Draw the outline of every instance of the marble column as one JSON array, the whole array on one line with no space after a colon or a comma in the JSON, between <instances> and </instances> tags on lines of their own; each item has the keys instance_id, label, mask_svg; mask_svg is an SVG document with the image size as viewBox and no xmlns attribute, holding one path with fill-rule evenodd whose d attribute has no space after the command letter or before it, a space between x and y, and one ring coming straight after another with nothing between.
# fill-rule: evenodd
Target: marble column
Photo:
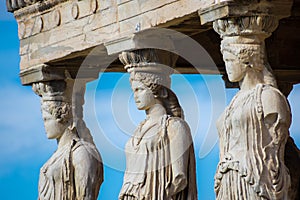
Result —
<instances>
[{"instance_id":1,"label":"marble column","mask_svg":"<svg viewBox=\"0 0 300 200\"><path fill-rule=\"evenodd\" d=\"M133 135L127 143L125 148L126 154L126 171L124 177L123 185L119 197L120 200L136 199L159 200L177 199L184 200L192 200L197 199L196 177L195 166L195 158L192 139L188 124L184 120L183 112L176 96L170 88L170 75L173 71L172 67L175 62L177 57L168 52L154 49L144 49L121 53L119 57L125 68L130 74L130 81L133 92L136 105L139 110L145 110L146 115L146 119L140 123Z\"/></svg>"},{"instance_id":2,"label":"marble column","mask_svg":"<svg viewBox=\"0 0 300 200\"><path fill-rule=\"evenodd\" d=\"M103 181L103 166L101 157L83 120L82 107L84 101L85 81L77 82L69 77L63 80L58 80L42 81L33 83L32 87L35 93L41 97L41 107L46 133L48 139L56 139L58 145L57 149L51 157L43 166L40 171L38 191L40 200L48 200L53 199L57 200L66 199L80 199L95 200L97 199L100 187Z\"/></svg>"},{"instance_id":3,"label":"marble column","mask_svg":"<svg viewBox=\"0 0 300 200\"><path fill-rule=\"evenodd\" d=\"M286 155L286 145L289 152L297 153L289 136L289 129L291 122L291 111L286 97L278 88L276 80L272 73L272 69L268 62L265 44L265 39L269 37L277 27L280 18L285 17L278 14L288 15L291 2L287 1L283 4L281 12L275 9L275 4L280 2L271 2L259 3L255 1L251 2L222 3L209 11L201 11L203 21L212 21L214 30L221 36L221 51L229 81L238 83L240 89L218 121L217 126L220 139L220 159L215 178L216 199L240 199L296 199L299 182L299 177ZM219 12L219 15L212 15Z\"/></svg>"},{"instance_id":4,"label":"marble column","mask_svg":"<svg viewBox=\"0 0 300 200\"><path fill-rule=\"evenodd\" d=\"M284 161L285 145L289 136L289 128L291 121L291 113L286 98L277 88L276 80L272 74L272 70L267 60L265 45L264 40L276 29L278 22L278 18L271 16L258 15L254 16L243 16L234 18L220 19L214 21L213 26L215 31L219 33L222 39L221 46L221 50L225 64L228 77L231 82L238 82L240 90L226 109L224 114L217 123L220 137L220 160L215 180L215 188L217 199L238 199L242 198L251 199L289 199L291 185L290 176Z\"/></svg>"}]
</instances>

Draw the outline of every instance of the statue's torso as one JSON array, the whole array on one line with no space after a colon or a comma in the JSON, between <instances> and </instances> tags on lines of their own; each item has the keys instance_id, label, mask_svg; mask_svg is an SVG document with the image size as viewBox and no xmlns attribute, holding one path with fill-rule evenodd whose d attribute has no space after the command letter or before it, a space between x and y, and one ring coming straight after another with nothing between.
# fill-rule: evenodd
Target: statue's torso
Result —
<instances>
[{"instance_id":1,"label":"statue's torso","mask_svg":"<svg viewBox=\"0 0 300 200\"><path fill-rule=\"evenodd\" d=\"M271 199L281 199L286 197L289 186L289 176L284 164L283 155L280 153L284 151L285 142L288 135L288 130L281 116L287 116L289 112L288 107L283 96L277 89L267 85L258 85L251 90L241 91L235 96L218 121L217 125L220 141L220 160L215 179L215 187L218 199L227 199L236 192L237 198L238 199L243 197L239 195L245 195L250 199L258 199L262 198ZM278 99L270 99L280 103L274 107L274 112L278 118L271 126L277 128L271 128L266 124L264 111L270 109L262 107L262 102L267 100L262 98L264 92L272 95ZM287 108L281 113L277 112L276 108ZM233 189L230 192L226 191L229 186Z\"/></svg>"},{"instance_id":2,"label":"statue's torso","mask_svg":"<svg viewBox=\"0 0 300 200\"><path fill-rule=\"evenodd\" d=\"M51 157L43 166L40 171L39 188L39 199L42 200L57 200L63 197L63 186L62 173L68 169L64 169L65 165L65 161L68 156L69 152L68 150L68 146L64 146L64 148L57 150Z\"/></svg>"}]
</instances>

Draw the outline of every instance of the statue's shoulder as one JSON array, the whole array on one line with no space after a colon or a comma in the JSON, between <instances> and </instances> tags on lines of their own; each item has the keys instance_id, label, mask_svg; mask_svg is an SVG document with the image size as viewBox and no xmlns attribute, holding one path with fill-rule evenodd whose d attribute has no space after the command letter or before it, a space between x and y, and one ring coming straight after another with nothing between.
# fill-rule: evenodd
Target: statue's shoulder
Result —
<instances>
[{"instance_id":1,"label":"statue's shoulder","mask_svg":"<svg viewBox=\"0 0 300 200\"><path fill-rule=\"evenodd\" d=\"M73 162L77 162L79 163L84 160L89 160L92 162L102 162L102 160L98 151L95 145L80 139L74 141L74 144L72 148L73 156Z\"/></svg>"},{"instance_id":2,"label":"statue's shoulder","mask_svg":"<svg viewBox=\"0 0 300 200\"><path fill-rule=\"evenodd\" d=\"M274 100L286 101L286 97L284 96L280 90L270 85L262 85L262 89L261 96L262 94L262 99L269 99L274 98Z\"/></svg>"},{"instance_id":3,"label":"statue's shoulder","mask_svg":"<svg viewBox=\"0 0 300 200\"><path fill-rule=\"evenodd\" d=\"M185 128L189 128L188 124L187 123L184 119L177 117L173 117L169 116L167 119L167 126L171 128L181 128L179 127Z\"/></svg>"},{"instance_id":4,"label":"statue's shoulder","mask_svg":"<svg viewBox=\"0 0 300 200\"><path fill-rule=\"evenodd\" d=\"M281 91L274 87L269 85L265 85L262 87L261 96L261 101L264 117L265 117L271 114L278 114L282 120L290 121L290 108L286 98L281 92Z\"/></svg>"},{"instance_id":5,"label":"statue's shoulder","mask_svg":"<svg viewBox=\"0 0 300 200\"><path fill-rule=\"evenodd\" d=\"M189 126L185 120L181 118L177 117L168 117L167 122L167 127L169 134L173 134L180 133L182 135L186 135L190 136L190 130ZM185 133L187 134L184 134Z\"/></svg>"},{"instance_id":6,"label":"statue's shoulder","mask_svg":"<svg viewBox=\"0 0 300 200\"><path fill-rule=\"evenodd\" d=\"M80 183L78 187L85 187L84 183L85 184L101 184L103 181L103 166L101 157L99 153L94 144L87 142L82 139L75 139L77 140L73 140L74 144L72 148L72 164L74 168L75 172L75 183L76 181Z\"/></svg>"}]
</instances>

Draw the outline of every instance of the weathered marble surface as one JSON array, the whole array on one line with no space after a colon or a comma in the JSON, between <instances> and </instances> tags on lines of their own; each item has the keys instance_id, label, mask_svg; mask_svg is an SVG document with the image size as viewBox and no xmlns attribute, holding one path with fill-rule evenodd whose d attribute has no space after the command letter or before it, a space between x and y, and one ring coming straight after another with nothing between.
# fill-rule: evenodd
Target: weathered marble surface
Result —
<instances>
[{"instance_id":1,"label":"weathered marble surface","mask_svg":"<svg viewBox=\"0 0 300 200\"><path fill-rule=\"evenodd\" d=\"M140 199L151 200L169 200L173 199L182 200L193 200L197 199L197 194L195 164L195 158L192 139L189 127L183 118L183 112L175 94L168 88L170 85L170 68L152 61L156 58L155 51L149 50L139 51L124 53L120 56L121 60L130 73L130 80L137 108L146 112L146 118L137 128L132 137L127 143L125 148L126 154L126 171L124 177L123 185L119 197L120 200L136 200Z\"/></svg>"},{"instance_id":2,"label":"weathered marble surface","mask_svg":"<svg viewBox=\"0 0 300 200\"><path fill-rule=\"evenodd\" d=\"M12 12L21 8L34 4L34 3L42 1L43 0L6 0L7 10L10 12Z\"/></svg>"},{"instance_id":3,"label":"weathered marble surface","mask_svg":"<svg viewBox=\"0 0 300 200\"><path fill-rule=\"evenodd\" d=\"M140 31L141 31L167 23L172 23L174 19L182 21L189 17L196 14L198 9L214 4L214 0L174 0L146 1L130 0L126 1L108 0L103 1L97 0L65 1L67 0L49 0L13 11L18 24L20 43L20 50L21 60L20 65L21 71L38 66L42 64L72 56L76 57L88 53L84 51L100 45L105 46L106 43L116 43L125 38L130 39L136 32L137 25L140 24ZM103 52L103 57L108 55ZM171 11L176 9L176 13Z\"/></svg>"},{"instance_id":4,"label":"weathered marble surface","mask_svg":"<svg viewBox=\"0 0 300 200\"><path fill-rule=\"evenodd\" d=\"M284 156L286 143L289 136L289 129L291 122L291 114L289 106L285 96L277 89L277 85L266 57L264 39L268 37L277 26L277 19L269 16L254 16L250 17L241 17L237 19L230 18L218 20L214 22L214 28L222 36L221 50L225 64L228 77L231 82L239 82L240 90L233 99L217 123L220 140L220 160L215 178L215 186L216 196L218 200L229 199L227 200L249 199L253 200L264 199L280 200L285 199L291 199L289 191L291 186L291 181L289 172L285 164Z\"/></svg>"},{"instance_id":5,"label":"weathered marble surface","mask_svg":"<svg viewBox=\"0 0 300 200\"><path fill-rule=\"evenodd\" d=\"M84 126L78 126L78 130L74 120L72 108L72 96L74 83L70 80L64 81L54 81L34 83L33 89L41 98L41 103L42 111L47 137L50 139L56 139L58 144L58 148L47 162L43 166L40 171L39 184L39 200L60 200L64 199L68 200L77 199L96 200L99 192L100 186L103 181L103 167L101 157L96 147L92 141L91 137L82 137L82 134L90 134L84 129L88 129ZM79 103L80 107L83 104Z\"/></svg>"}]
</instances>

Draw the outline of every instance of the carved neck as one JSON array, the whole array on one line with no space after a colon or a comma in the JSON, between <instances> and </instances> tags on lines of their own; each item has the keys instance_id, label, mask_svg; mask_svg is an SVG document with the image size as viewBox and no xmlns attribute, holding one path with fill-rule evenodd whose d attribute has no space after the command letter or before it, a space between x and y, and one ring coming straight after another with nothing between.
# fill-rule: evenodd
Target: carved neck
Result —
<instances>
[{"instance_id":1,"label":"carved neck","mask_svg":"<svg viewBox=\"0 0 300 200\"><path fill-rule=\"evenodd\" d=\"M76 129L71 127L70 125L65 131L60 138L57 139L58 146L58 150L59 149L66 145L73 139L78 138L78 136L76 132Z\"/></svg>"},{"instance_id":2,"label":"carved neck","mask_svg":"<svg viewBox=\"0 0 300 200\"><path fill-rule=\"evenodd\" d=\"M263 73L259 71L252 68L249 68L246 73L244 78L239 82L240 90L250 90L256 87L256 85L264 82L263 79Z\"/></svg>"},{"instance_id":3,"label":"carved neck","mask_svg":"<svg viewBox=\"0 0 300 200\"><path fill-rule=\"evenodd\" d=\"M155 119L160 117L161 116L166 114L166 110L165 109L160 103L157 103L155 104L147 110L146 111L147 118L151 119Z\"/></svg>"}]
</instances>

